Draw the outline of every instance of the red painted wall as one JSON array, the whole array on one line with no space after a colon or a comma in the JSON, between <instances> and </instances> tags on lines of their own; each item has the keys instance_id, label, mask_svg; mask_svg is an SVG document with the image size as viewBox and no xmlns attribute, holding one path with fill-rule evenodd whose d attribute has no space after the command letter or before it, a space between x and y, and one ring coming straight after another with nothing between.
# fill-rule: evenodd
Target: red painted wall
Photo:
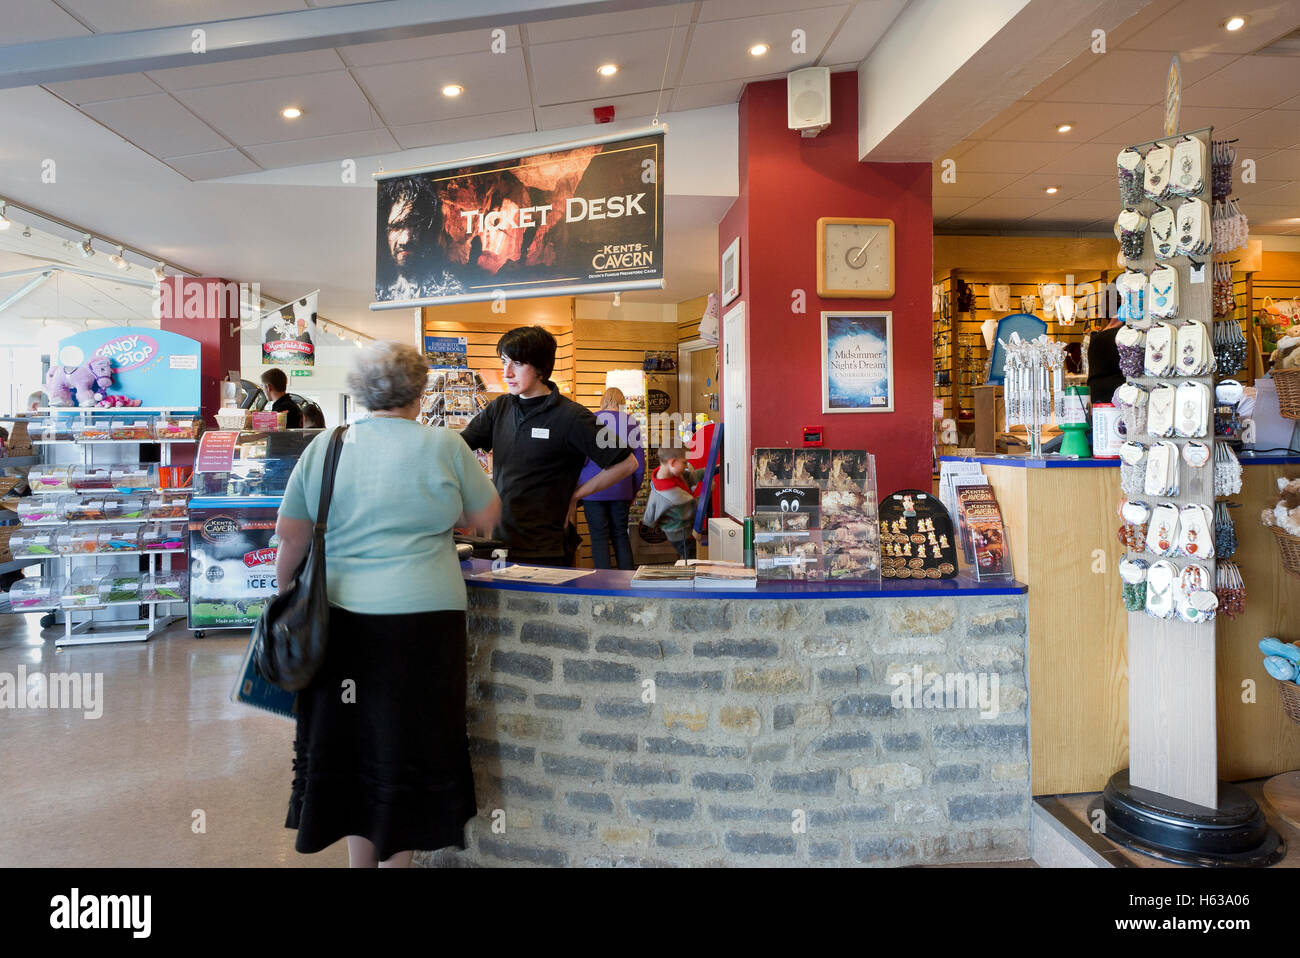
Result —
<instances>
[{"instance_id":1,"label":"red painted wall","mask_svg":"<svg viewBox=\"0 0 1300 958\"><path fill-rule=\"evenodd\" d=\"M820 423L828 448L864 448L875 454L880 495L906 487L931 488L933 375L930 300L932 281L931 164L860 163L857 159L857 76L852 71L831 76L832 126L810 140L787 128L786 80L749 84L739 104L740 195L719 225L719 251L741 236L741 298L746 302L749 342L749 394L747 401L751 447L802 445L802 426ZM894 413L822 414L820 377L820 311L889 309L893 315L895 407ZM816 221L821 216L885 217L896 221L895 298L887 300L822 299L817 296ZM806 293L806 313L791 313L795 289Z\"/></svg>"},{"instance_id":2,"label":"red painted wall","mask_svg":"<svg viewBox=\"0 0 1300 958\"><path fill-rule=\"evenodd\" d=\"M201 344L201 415L207 425L215 425L215 413L220 404L219 383L227 377L229 371L241 369L239 325L240 311L238 283L213 277L192 278L168 277L164 282L159 299L161 328L198 340Z\"/></svg>"}]
</instances>

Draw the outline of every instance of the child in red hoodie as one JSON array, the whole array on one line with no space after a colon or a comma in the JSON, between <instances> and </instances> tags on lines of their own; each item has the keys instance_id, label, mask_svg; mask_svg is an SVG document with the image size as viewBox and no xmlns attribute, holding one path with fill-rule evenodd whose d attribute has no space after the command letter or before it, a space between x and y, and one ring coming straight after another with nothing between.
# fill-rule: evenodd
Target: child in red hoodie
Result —
<instances>
[{"instance_id":1,"label":"child in red hoodie","mask_svg":"<svg viewBox=\"0 0 1300 958\"><path fill-rule=\"evenodd\" d=\"M689 466L683 448L659 448L658 453L660 465L653 475L643 521L647 526L661 528L682 559L690 558L695 549L691 531L696 509L695 495L692 490L700 479L700 473Z\"/></svg>"}]
</instances>

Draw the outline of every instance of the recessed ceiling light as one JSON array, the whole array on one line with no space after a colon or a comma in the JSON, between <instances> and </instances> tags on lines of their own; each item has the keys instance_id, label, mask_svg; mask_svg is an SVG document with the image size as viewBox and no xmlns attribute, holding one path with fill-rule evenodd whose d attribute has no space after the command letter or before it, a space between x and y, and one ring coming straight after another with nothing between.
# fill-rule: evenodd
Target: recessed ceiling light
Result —
<instances>
[{"instance_id":1,"label":"recessed ceiling light","mask_svg":"<svg viewBox=\"0 0 1300 958\"><path fill-rule=\"evenodd\" d=\"M444 85L441 91L443 96L451 98L460 96L464 92L464 88L462 86L454 84Z\"/></svg>"},{"instance_id":2,"label":"recessed ceiling light","mask_svg":"<svg viewBox=\"0 0 1300 958\"><path fill-rule=\"evenodd\" d=\"M1059 188L1055 186L1050 186L1045 188L1045 192L1048 194L1055 194L1059 192Z\"/></svg>"},{"instance_id":3,"label":"recessed ceiling light","mask_svg":"<svg viewBox=\"0 0 1300 958\"><path fill-rule=\"evenodd\" d=\"M615 75L618 71L618 65L611 63L601 65L598 69L598 73L603 76L609 77Z\"/></svg>"},{"instance_id":4,"label":"recessed ceiling light","mask_svg":"<svg viewBox=\"0 0 1300 958\"><path fill-rule=\"evenodd\" d=\"M748 51L751 56L757 57L766 54L770 49L768 44L764 43L758 43L751 46Z\"/></svg>"},{"instance_id":5,"label":"recessed ceiling light","mask_svg":"<svg viewBox=\"0 0 1300 958\"><path fill-rule=\"evenodd\" d=\"M299 118L302 114L302 109L295 107L287 107L281 111L283 117L287 119L294 119Z\"/></svg>"},{"instance_id":6,"label":"recessed ceiling light","mask_svg":"<svg viewBox=\"0 0 1300 958\"><path fill-rule=\"evenodd\" d=\"M1245 26L1247 19L1243 16L1233 16L1226 20L1223 25L1226 30L1233 32L1240 30Z\"/></svg>"},{"instance_id":7,"label":"recessed ceiling light","mask_svg":"<svg viewBox=\"0 0 1300 958\"><path fill-rule=\"evenodd\" d=\"M1057 132L1062 134L1070 132L1073 128L1073 124L1069 122L1065 122L1058 125Z\"/></svg>"}]
</instances>

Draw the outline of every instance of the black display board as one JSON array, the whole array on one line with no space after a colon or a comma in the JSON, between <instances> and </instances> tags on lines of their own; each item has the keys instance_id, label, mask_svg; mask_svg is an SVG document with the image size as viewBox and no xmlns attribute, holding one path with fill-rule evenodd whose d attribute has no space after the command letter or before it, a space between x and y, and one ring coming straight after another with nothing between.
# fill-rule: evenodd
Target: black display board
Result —
<instances>
[{"instance_id":1,"label":"black display board","mask_svg":"<svg viewBox=\"0 0 1300 958\"><path fill-rule=\"evenodd\" d=\"M956 541L951 517L936 495L912 489L904 489L885 497L880 504L881 575L885 578L951 578L957 573Z\"/></svg>"}]
</instances>

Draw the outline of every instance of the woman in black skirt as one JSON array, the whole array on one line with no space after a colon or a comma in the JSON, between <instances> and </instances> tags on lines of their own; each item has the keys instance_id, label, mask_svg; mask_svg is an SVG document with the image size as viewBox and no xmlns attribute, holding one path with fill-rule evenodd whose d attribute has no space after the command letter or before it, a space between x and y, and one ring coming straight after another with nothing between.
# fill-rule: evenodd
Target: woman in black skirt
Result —
<instances>
[{"instance_id":1,"label":"woman in black skirt","mask_svg":"<svg viewBox=\"0 0 1300 958\"><path fill-rule=\"evenodd\" d=\"M370 413L346 432L326 526L326 576L330 607L330 631L325 661L310 686L299 694L293 782L286 827L297 829L296 849L304 854L320 851L346 836L352 867L407 866L415 849L464 848L464 824L477 813L465 721L466 671L465 588L452 537L452 527L492 527L499 518L500 502L490 480L458 433L416 422L428 369L421 352L397 342L379 342L361 351L347 381L350 392ZM279 588L286 589L310 544L319 501L323 462L330 435L325 431L308 446L289 479L277 523Z\"/></svg>"}]
</instances>

